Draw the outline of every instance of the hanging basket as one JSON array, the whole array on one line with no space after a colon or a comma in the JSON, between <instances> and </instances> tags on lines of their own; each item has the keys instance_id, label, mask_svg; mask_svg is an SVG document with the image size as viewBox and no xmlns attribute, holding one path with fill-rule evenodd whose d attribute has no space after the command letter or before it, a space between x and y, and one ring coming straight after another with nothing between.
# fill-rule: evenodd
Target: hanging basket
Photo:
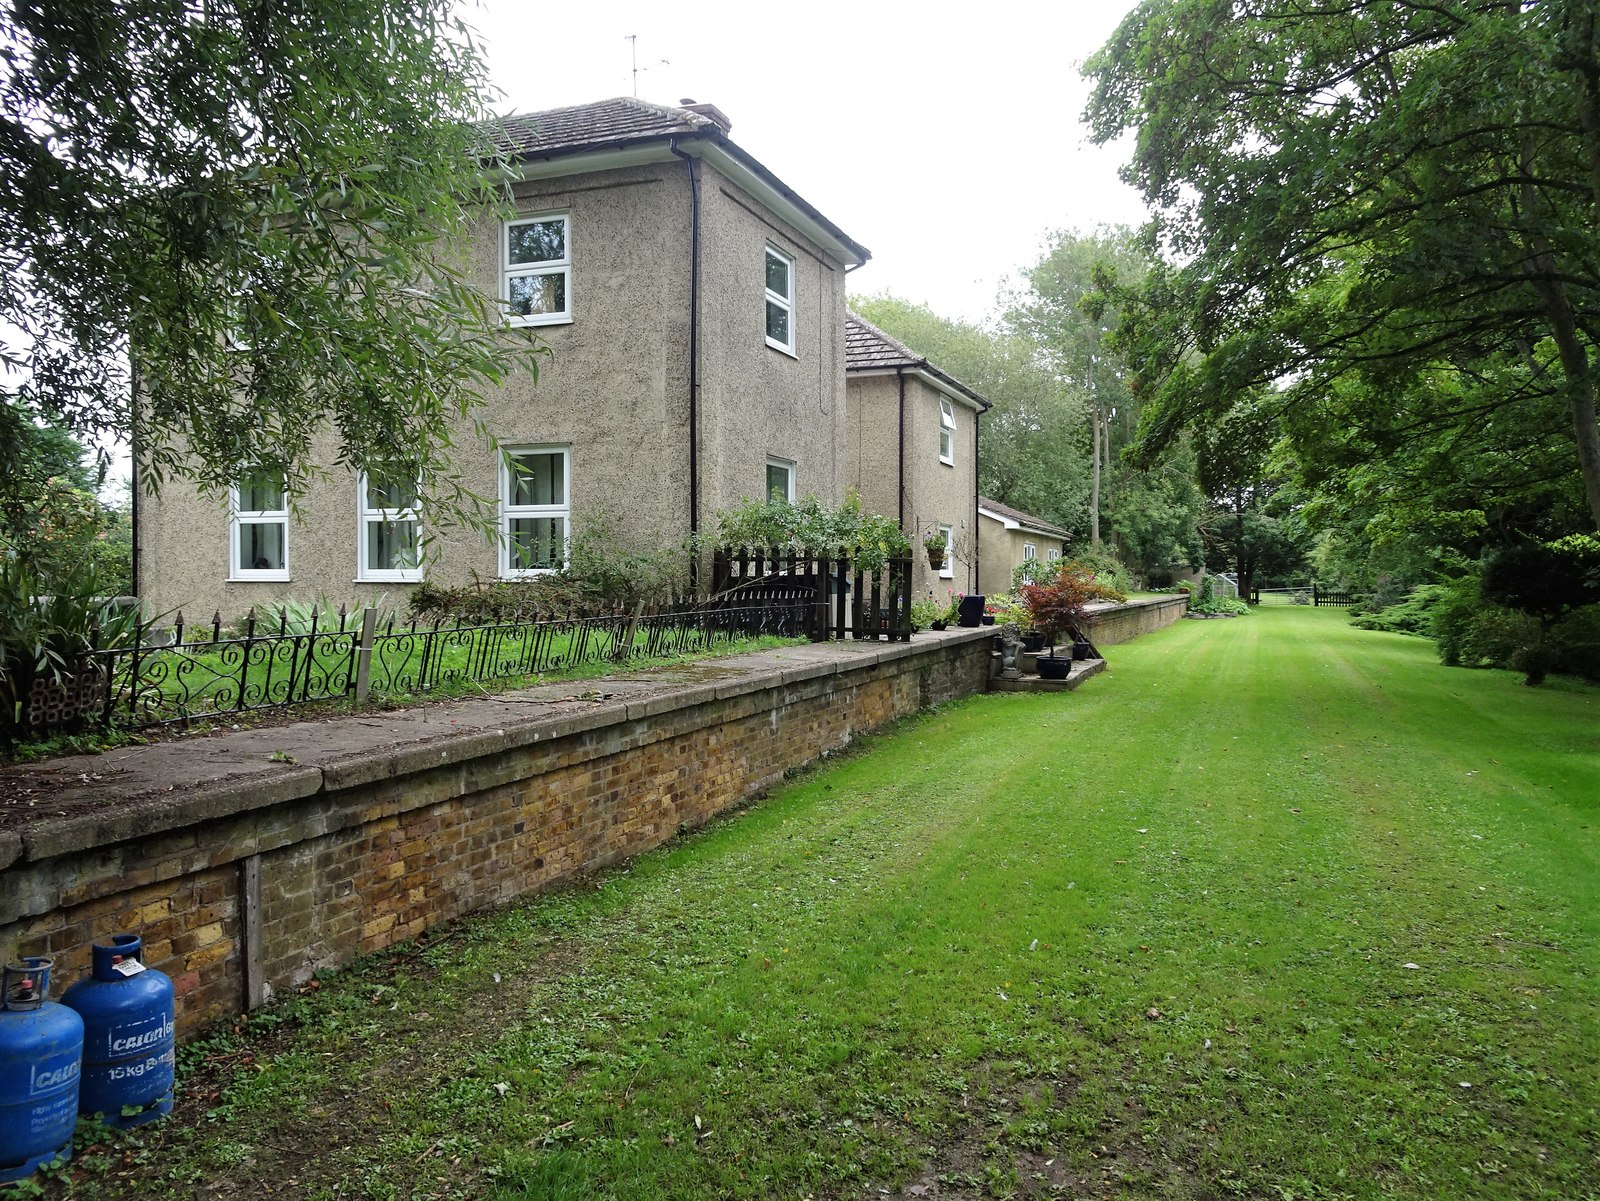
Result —
<instances>
[{"instance_id":1,"label":"hanging basket","mask_svg":"<svg viewBox=\"0 0 1600 1201\"><path fill-rule=\"evenodd\" d=\"M928 562L931 570L937 571L942 569L946 560L946 552L942 550L935 550L929 549L927 552Z\"/></svg>"}]
</instances>

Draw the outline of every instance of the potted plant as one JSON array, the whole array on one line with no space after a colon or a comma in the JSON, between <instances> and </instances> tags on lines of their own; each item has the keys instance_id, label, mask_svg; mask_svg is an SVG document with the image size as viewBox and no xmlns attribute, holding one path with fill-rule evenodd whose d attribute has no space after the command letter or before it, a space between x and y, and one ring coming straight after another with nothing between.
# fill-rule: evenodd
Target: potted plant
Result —
<instances>
[{"instance_id":1,"label":"potted plant","mask_svg":"<svg viewBox=\"0 0 1600 1201\"><path fill-rule=\"evenodd\" d=\"M945 629L944 611L937 603L930 592L926 597L919 596L913 599L910 606L911 623L914 632L926 628L937 630Z\"/></svg>"},{"instance_id":2,"label":"potted plant","mask_svg":"<svg viewBox=\"0 0 1600 1201\"><path fill-rule=\"evenodd\" d=\"M923 539L923 543L928 556L929 565L931 570L938 571L943 568L948 550L948 539L943 530L936 530Z\"/></svg>"},{"instance_id":3,"label":"potted plant","mask_svg":"<svg viewBox=\"0 0 1600 1201\"><path fill-rule=\"evenodd\" d=\"M1075 564L1068 564L1049 583L1024 585L1021 590L1023 604L1029 615L1032 627L1047 639L1051 654L1037 658L1037 671L1043 679L1065 679L1070 671L1072 658L1056 656L1055 649L1057 642L1067 635L1080 640L1079 629L1087 623L1089 602L1101 594L1089 570Z\"/></svg>"}]
</instances>

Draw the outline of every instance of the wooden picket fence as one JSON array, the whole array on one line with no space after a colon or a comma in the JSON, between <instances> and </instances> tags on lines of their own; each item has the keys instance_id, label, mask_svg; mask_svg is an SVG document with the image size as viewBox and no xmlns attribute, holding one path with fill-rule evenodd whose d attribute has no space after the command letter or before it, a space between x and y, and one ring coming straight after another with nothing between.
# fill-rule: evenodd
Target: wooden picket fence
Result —
<instances>
[{"instance_id":1,"label":"wooden picket fence","mask_svg":"<svg viewBox=\"0 0 1600 1201\"><path fill-rule=\"evenodd\" d=\"M908 557L890 557L881 568L865 567L849 549L821 552L776 547L720 548L713 553L711 592L712 604L792 606L812 641L855 639L910 641L912 560Z\"/></svg>"}]
</instances>

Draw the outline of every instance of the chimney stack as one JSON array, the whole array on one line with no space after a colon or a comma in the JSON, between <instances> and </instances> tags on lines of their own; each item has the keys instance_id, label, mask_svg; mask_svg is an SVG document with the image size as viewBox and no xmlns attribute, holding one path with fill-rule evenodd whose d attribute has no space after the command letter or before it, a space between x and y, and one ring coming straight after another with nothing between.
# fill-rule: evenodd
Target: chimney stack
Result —
<instances>
[{"instance_id":1,"label":"chimney stack","mask_svg":"<svg viewBox=\"0 0 1600 1201\"><path fill-rule=\"evenodd\" d=\"M686 111L695 113L710 120L720 128L724 134L731 134L731 119L714 104L697 102L691 98L681 98L680 107Z\"/></svg>"}]
</instances>

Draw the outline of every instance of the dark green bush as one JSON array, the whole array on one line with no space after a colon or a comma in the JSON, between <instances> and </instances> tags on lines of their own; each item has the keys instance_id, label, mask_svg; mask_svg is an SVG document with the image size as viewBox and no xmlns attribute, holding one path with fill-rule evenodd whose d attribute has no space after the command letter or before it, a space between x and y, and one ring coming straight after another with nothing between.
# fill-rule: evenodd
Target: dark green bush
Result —
<instances>
[{"instance_id":1,"label":"dark green bush","mask_svg":"<svg viewBox=\"0 0 1600 1201\"><path fill-rule=\"evenodd\" d=\"M1369 609L1363 617L1353 605L1351 624L1362 629L1434 636L1434 614L1452 590L1449 585L1419 585L1403 600L1377 610Z\"/></svg>"},{"instance_id":2,"label":"dark green bush","mask_svg":"<svg viewBox=\"0 0 1600 1201\"><path fill-rule=\"evenodd\" d=\"M471 584L450 588L424 581L409 593L409 606L414 616L426 620L454 620L468 625L520 623L592 615L601 611L587 594L557 573L526 580L506 581L475 580Z\"/></svg>"},{"instance_id":3,"label":"dark green bush","mask_svg":"<svg viewBox=\"0 0 1600 1201\"><path fill-rule=\"evenodd\" d=\"M1433 610L1433 629L1441 661L1450 666L1483 667L1508 667L1519 649L1537 640L1538 624L1535 619L1486 601L1482 597L1476 576L1452 584Z\"/></svg>"}]
</instances>

